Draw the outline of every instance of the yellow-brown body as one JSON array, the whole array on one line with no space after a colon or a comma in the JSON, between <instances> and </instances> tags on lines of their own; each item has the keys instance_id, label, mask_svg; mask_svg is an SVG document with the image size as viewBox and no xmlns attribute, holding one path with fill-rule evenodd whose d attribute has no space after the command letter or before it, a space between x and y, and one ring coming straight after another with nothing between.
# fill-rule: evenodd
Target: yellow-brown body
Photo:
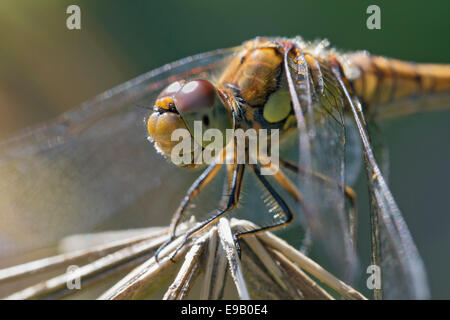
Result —
<instances>
[{"instance_id":1,"label":"yellow-brown body","mask_svg":"<svg viewBox=\"0 0 450 320\"><path fill-rule=\"evenodd\" d=\"M348 56L350 67L358 69L358 76L351 80L356 94L368 108L368 112L381 118L401 115L429 109L436 109L450 106L450 65L428 64L423 64L408 62L380 56L375 56L365 53L355 53Z\"/></svg>"},{"instance_id":2,"label":"yellow-brown body","mask_svg":"<svg viewBox=\"0 0 450 320\"><path fill-rule=\"evenodd\" d=\"M234 86L240 90L240 95L250 106L262 106L266 101L269 94L273 92L277 88L281 71L282 57L275 48L263 48L249 49L240 55L236 55L222 75L220 82Z\"/></svg>"},{"instance_id":3,"label":"yellow-brown body","mask_svg":"<svg viewBox=\"0 0 450 320\"><path fill-rule=\"evenodd\" d=\"M200 104L204 104L203 94L207 97L220 97L222 102L216 111L226 112L229 117L222 117L227 124L234 112L234 124L222 126L222 131L226 128L281 129L281 135L298 126L291 101L291 94L288 90L284 58L287 50L295 43L295 50L290 51L287 63L303 112L308 111L310 101L313 107L315 119L319 120L324 113L347 112L343 91L339 86L334 70L340 65L342 71L343 82L350 85L349 91L362 102L362 110L370 118L386 118L450 106L450 66L433 64L418 64L377 56L373 56L365 52L357 52L344 55L337 54L332 50L317 47L313 44L305 44L298 40L258 38L244 43L228 63L217 81L213 83L203 80L192 81L187 84L183 81L175 82L175 92L166 92L171 86L162 92L155 103L154 112L148 119L148 134L155 142L155 147L168 157L178 141L170 141L171 133L178 128L193 130L190 121L186 122L187 113L180 113L180 107L184 106L184 112L195 110L198 117L198 106L191 103L198 100ZM199 87L205 89L197 96L189 94L183 96L182 91L194 82L204 84ZM215 117L209 117L204 125L210 124L221 125L221 121L214 122ZM206 105L212 105L213 99L208 99Z\"/></svg>"},{"instance_id":4,"label":"yellow-brown body","mask_svg":"<svg viewBox=\"0 0 450 320\"><path fill-rule=\"evenodd\" d=\"M346 55L345 63L341 63L345 71L348 67L354 71L349 74L345 73L356 94L363 104L363 110L370 116L385 118L434 109L450 107L450 66L437 64L422 64L410 62L379 56L373 56L365 52L357 52ZM229 84L237 88L240 96L248 106L263 107L273 93L279 89L282 70L283 57L276 43L266 39L257 39L246 43L240 52L233 59L222 75L219 82L223 84ZM313 54L314 46L302 48L308 67L312 90L320 90L320 82L326 82L326 79L317 79L323 76L319 67L329 66L328 51L324 50L320 53L320 57Z\"/></svg>"}]
</instances>

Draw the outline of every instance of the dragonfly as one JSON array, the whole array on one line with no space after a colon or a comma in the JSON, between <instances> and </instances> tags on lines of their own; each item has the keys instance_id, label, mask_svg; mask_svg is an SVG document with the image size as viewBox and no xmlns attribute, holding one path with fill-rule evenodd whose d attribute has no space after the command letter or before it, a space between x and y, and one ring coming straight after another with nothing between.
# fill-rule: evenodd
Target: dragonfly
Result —
<instances>
[{"instance_id":1,"label":"dragonfly","mask_svg":"<svg viewBox=\"0 0 450 320\"><path fill-rule=\"evenodd\" d=\"M209 217L186 234L186 241L224 216L235 212L240 204L245 211L255 211L254 218L273 215L273 221L257 229L234 235L237 246L240 238L256 233L286 227L297 216L301 216L304 244L320 243L334 262L350 277L358 271L358 260L355 254L357 225L356 195L350 186L359 172L358 160L348 158L348 150L356 150L364 161L371 200L372 263L380 269L381 285L374 289L375 298L429 298L429 292L424 265L405 222L385 179L368 129L371 121L450 107L450 65L417 64L369 54L364 51L344 53L330 48L327 41L308 42L299 37L293 39L258 37L235 47L198 54L160 67L114 88L47 123L28 128L0 144L0 214L2 218L0 241L3 256L48 245L69 234L93 229L117 215L133 220L132 212L142 215L166 214L174 201L163 201L168 193L175 199L182 198L171 221L171 233L175 234L178 223L190 212L203 210L201 201L216 197ZM266 159L257 158L255 163L226 162L221 151L187 189L192 170L180 169L168 162L175 144L170 135L177 129L186 129L191 135L194 121L223 132L227 129L249 128L280 130L280 155L274 175L266 176L260 172L267 167ZM257 199L258 209L246 208L255 188L263 189L264 197ZM246 181L250 181L249 194L242 196ZM205 150L203 142L194 140ZM232 139L227 146L236 142Z\"/></svg>"}]
</instances>

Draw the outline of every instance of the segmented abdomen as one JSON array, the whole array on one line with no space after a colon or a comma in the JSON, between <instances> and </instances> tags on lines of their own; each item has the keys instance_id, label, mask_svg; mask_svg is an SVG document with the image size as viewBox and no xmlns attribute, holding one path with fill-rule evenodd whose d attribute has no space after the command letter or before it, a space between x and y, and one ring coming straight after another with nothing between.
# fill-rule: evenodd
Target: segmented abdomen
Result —
<instances>
[{"instance_id":1,"label":"segmented abdomen","mask_svg":"<svg viewBox=\"0 0 450 320\"><path fill-rule=\"evenodd\" d=\"M348 56L350 65L357 68L359 72L357 77L351 79L355 92L368 108L368 112L375 113L380 116L389 116L420 111L428 109L435 109L443 107L450 107L450 65L412 63L379 56L372 56L366 53L356 53Z\"/></svg>"}]
</instances>

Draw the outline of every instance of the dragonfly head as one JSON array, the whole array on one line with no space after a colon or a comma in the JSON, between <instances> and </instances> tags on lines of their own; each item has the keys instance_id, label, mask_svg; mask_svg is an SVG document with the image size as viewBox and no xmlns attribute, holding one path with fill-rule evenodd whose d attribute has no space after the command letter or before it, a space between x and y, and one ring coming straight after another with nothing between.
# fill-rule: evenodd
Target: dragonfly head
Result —
<instances>
[{"instance_id":1,"label":"dragonfly head","mask_svg":"<svg viewBox=\"0 0 450 320\"><path fill-rule=\"evenodd\" d=\"M203 133L209 129L215 129L219 130L223 138L221 142L224 148L226 144L226 129L231 129L233 125L232 117L223 100L220 92L210 81L198 79L190 81L178 81L174 82L164 89L158 96L154 106L153 111L147 122L149 137L154 141L156 149L166 157L171 159L175 164L182 166L196 167L193 160L195 146L202 148L202 149L212 142L203 140ZM180 142L180 136L184 139L189 139L192 147L189 152L192 161L188 165L184 162L181 164L173 160L172 153L174 151L186 152L186 149L180 148L174 149ZM200 125L202 131L198 131Z\"/></svg>"}]
</instances>

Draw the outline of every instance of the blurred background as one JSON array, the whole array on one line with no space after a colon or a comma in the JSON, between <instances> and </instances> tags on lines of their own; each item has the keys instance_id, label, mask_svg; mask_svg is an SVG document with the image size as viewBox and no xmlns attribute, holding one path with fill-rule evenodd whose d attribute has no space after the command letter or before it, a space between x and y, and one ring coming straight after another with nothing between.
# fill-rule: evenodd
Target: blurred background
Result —
<instances>
[{"instance_id":1,"label":"blurred background","mask_svg":"<svg viewBox=\"0 0 450 320\"><path fill-rule=\"evenodd\" d=\"M32 1L2 0L0 6L0 141L27 126L48 120L103 91L168 62L200 52L236 45L255 36L292 36L299 35L308 40L327 38L335 48L343 50L365 49L372 53L420 62L450 63L450 44L448 40L450 7L447 1L317 1L281 1L260 0L256 2L231 0L223 1L122 1L112 0L82 1L50 0ZM428 271L433 298L450 298L450 231L450 187L450 111L438 113L416 115L379 124L390 151L390 186L410 228ZM363 176L356 185L361 209L359 238L364 244L369 242L367 189ZM76 3L81 9L81 30L67 30L66 25L66 7ZM381 7L381 30L367 30L366 25L366 9L371 3ZM366 249L360 253L364 265L369 265L369 255Z\"/></svg>"}]
</instances>

